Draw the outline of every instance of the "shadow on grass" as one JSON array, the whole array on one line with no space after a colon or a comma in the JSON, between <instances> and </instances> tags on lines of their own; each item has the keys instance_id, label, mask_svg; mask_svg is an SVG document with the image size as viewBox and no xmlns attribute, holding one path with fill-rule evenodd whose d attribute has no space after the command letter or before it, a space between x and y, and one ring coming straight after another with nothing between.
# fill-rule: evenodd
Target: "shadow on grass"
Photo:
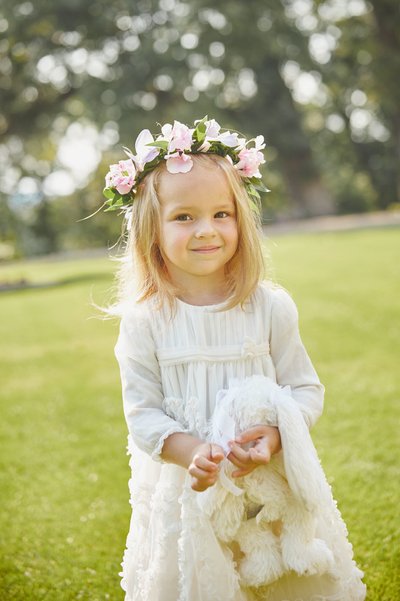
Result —
<instances>
[{"instance_id":1,"label":"shadow on grass","mask_svg":"<svg viewBox=\"0 0 400 601\"><path fill-rule=\"evenodd\" d=\"M31 282L25 278L13 281L0 282L0 293L21 291L24 290L50 288L70 285L72 284L81 283L87 281L110 280L110 274L106 273L88 273L86 274L81 274L64 278L58 280L39 282Z\"/></svg>"}]
</instances>

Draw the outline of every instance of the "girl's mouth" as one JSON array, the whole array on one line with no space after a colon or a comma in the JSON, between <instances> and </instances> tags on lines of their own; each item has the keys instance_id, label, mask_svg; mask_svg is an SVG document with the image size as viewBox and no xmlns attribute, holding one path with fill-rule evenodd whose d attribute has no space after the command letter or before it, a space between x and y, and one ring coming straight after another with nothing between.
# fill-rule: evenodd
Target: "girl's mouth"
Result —
<instances>
[{"instance_id":1,"label":"girl's mouth","mask_svg":"<svg viewBox=\"0 0 400 601\"><path fill-rule=\"evenodd\" d=\"M195 248L197 249L192 249L193 251L198 253L207 254L212 253L218 250L219 250L220 247L216 246L204 246L206 247Z\"/></svg>"}]
</instances>

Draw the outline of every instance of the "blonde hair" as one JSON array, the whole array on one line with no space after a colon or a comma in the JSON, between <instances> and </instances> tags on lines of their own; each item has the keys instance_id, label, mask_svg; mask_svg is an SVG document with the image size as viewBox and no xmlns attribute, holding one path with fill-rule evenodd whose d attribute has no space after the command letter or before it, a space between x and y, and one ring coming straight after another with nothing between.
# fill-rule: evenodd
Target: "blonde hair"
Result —
<instances>
[{"instance_id":1,"label":"blonde hair","mask_svg":"<svg viewBox=\"0 0 400 601\"><path fill-rule=\"evenodd\" d=\"M132 206L131 227L127 234L121 268L117 274L119 304L129 303L133 298L139 303L153 297L161 304L165 300L174 309L177 290L170 279L162 255L159 244L160 220L160 203L158 195L159 176L166 170L164 161L145 177L140 186ZM261 240L260 207L252 205L240 176L227 159L217 154L192 154L193 161L207 168L221 168L224 172L234 196L238 233L238 246L235 254L225 266L229 299L223 309L229 309L239 304L242 306L264 276L265 266Z\"/></svg>"}]
</instances>

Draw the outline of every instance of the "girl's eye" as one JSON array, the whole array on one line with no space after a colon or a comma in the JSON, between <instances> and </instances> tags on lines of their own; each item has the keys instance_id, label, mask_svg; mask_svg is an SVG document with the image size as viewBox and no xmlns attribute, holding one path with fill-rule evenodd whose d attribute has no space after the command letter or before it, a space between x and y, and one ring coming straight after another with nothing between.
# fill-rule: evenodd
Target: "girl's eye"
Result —
<instances>
[{"instance_id":1,"label":"girl's eye","mask_svg":"<svg viewBox=\"0 0 400 601\"><path fill-rule=\"evenodd\" d=\"M190 215L186 214L179 214L181 215L177 215L175 219L178 221L189 221L191 219Z\"/></svg>"},{"instance_id":2,"label":"girl's eye","mask_svg":"<svg viewBox=\"0 0 400 601\"><path fill-rule=\"evenodd\" d=\"M221 211L217 213L216 213L215 217L218 218L222 218L229 217L229 214L225 211Z\"/></svg>"}]
</instances>

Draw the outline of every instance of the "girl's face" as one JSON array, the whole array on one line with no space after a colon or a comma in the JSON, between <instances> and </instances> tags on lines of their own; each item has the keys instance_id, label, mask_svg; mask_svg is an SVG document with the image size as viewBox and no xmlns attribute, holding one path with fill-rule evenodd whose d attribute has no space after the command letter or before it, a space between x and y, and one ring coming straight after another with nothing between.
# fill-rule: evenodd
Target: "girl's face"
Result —
<instances>
[{"instance_id":1,"label":"girl's face","mask_svg":"<svg viewBox=\"0 0 400 601\"><path fill-rule=\"evenodd\" d=\"M172 174L165 172L161 174L158 192L161 206L160 248L172 282L183 290L201 285L210 289L220 287L225 281L225 265L235 254L238 243L238 234L235 204L229 184L223 171L217 167L209 168L200 165L194 161L193 169L187 173Z\"/></svg>"}]
</instances>

